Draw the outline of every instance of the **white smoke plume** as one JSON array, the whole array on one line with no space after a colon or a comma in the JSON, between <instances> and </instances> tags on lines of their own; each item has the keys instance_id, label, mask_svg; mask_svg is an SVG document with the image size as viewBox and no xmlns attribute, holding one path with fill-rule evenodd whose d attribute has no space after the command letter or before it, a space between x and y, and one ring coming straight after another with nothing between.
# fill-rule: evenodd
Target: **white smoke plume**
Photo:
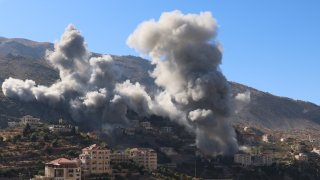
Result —
<instances>
[{"instance_id":1,"label":"white smoke plume","mask_svg":"<svg viewBox=\"0 0 320 180\"><path fill-rule=\"evenodd\" d=\"M174 121L186 127L186 129L196 134L196 146L205 154L211 156L218 154L232 154L238 149L234 130L227 120L230 109L230 96L228 83L220 69L222 54L220 45L213 40L217 31L217 23L209 11L198 14L183 14L177 10L172 12L163 13L158 21L154 20L144 22L128 37L127 44L131 47L150 56L155 67L150 74L154 79L157 86L153 92L147 92L145 87L138 82L132 83L128 80L120 82L120 71L115 67L113 58L107 54L101 57L92 57L80 32L72 24L67 27L60 40L55 45L55 51L47 53L47 59L60 74L60 79L50 86L37 85L34 81L9 78L2 83L2 90L6 96L20 99L24 101L37 101L54 106L61 106L68 110L75 121L80 121L94 127L99 127L112 132L113 127L130 126L130 120L127 115L128 110L133 111L141 116L148 116L152 114L169 118Z\"/></svg>"},{"instance_id":2,"label":"white smoke plume","mask_svg":"<svg viewBox=\"0 0 320 180\"><path fill-rule=\"evenodd\" d=\"M250 103L251 99L251 92L248 90L242 93L238 93L234 98L234 105L235 113L238 114L240 112Z\"/></svg>"},{"instance_id":3,"label":"white smoke plume","mask_svg":"<svg viewBox=\"0 0 320 180\"><path fill-rule=\"evenodd\" d=\"M18 98L24 101L37 101L54 106L63 106L70 112L74 120L86 123L90 126L102 127L100 125L108 126L110 130L116 125L124 126L129 124L126 114L128 107L139 113L149 112L148 108L150 99L143 88L139 83L133 84L129 81L119 82L120 72L115 66L111 55L105 55L101 57L92 57L86 46L84 39L80 32L73 25L69 25L65 30L61 38L55 45L55 50L52 52L47 52L47 59L55 69L59 70L60 79L55 83L50 86L37 85L33 80L25 80L15 79L10 77L3 82L2 87L4 95L13 98Z\"/></svg>"},{"instance_id":4,"label":"white smoke plume","mask_svg":"<svg viewBox=\"0 0 320 180\"><path fill-rule=\"evenodd\" d=\"M146 54L150 56L155 67L151 74L157 86L162 89L166 99L161 103L170 104L175 111L164 108L156 111L159 113L183 124L191 130L196 133L196 144L206 155L234 153L238 148L234 130L229 124L225 118L229 112L229 101L230 95L228 82L220 70L219 66L221 62L222 56L219 45L213 41L217 31L217 24L210 12L205 12L198 14L182 14L179 10L162 14L158 21L154 20L150 20L142 23L137 28L128 38L127 44L138 51ZM171 116L171 113L180 112L177 114Z\"/></svg>"}]
</instances>

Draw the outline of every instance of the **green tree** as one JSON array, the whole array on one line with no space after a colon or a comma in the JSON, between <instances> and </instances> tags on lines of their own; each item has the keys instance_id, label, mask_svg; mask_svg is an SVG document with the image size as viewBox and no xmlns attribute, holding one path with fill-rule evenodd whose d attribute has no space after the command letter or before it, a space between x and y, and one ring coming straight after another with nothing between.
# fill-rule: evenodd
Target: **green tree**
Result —
<instances>
[{"instance_id":1,"label":"green tree","mask_svg":"<svg viewBox=\"0 0 320 180\"><path fill-rule=\"evenodd\" d=\"M37 141L37 137L35 133L33 133L30 138L32 142L36 142Z\"/></svg>"},{"instance_id":2,"label":"green tree","mask_svg":"<svg viewBox=\"0 0 320 180\"><path fill-rule=\"evenodd\" d=\"M23 130L23 136L25 137L29 135L32 131L31 126L27 123Z\"/></svg>"},{"instance_id":3,"label":"green tree","mask_svg":"<svg viewBox=\"0 0 320 180\"><path fill-rule=\"evenodd\" d=\"M49 141L49 136L46 134L43 135L43 139L45 142Z\"/></svg>"},{"instance_id":4,"label":"green tree","mask_svg":"<svg viewBox=\"0 0 320 180\"><path fill-rule=\"evenodd\" d=\"M21 135L16 135L14 136L13 136L11 140L12 140L13 143L15 143L19 140L21 139Z\"/></svg>"}]
</instances>

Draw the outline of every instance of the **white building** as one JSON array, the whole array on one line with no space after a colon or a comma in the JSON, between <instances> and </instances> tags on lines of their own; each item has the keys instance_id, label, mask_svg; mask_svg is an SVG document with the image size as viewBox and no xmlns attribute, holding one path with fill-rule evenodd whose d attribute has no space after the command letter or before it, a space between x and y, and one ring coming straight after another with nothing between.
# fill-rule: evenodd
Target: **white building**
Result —
<instances>
[{"instance_id":1,"label":"white building","mask_svg":"<svg viewBox=\"0 0 320 180\"><path fill-rule=\"evenodd\" d=\"M262 154L253 156L251 157L252 165L259 166L267 166L272 165L273 161L273 156L271 154L265 153L267 154Z\"/></svg>"},{"instance_id":2,"label":"white building","mask_svg":"<svg viewBox=\"0 0 320 180\"><path fill-rule=\"evenodd\" d=\"M264 134L262 137L262 141L268 143L275 143L276 142L276 138L273 136L269 134Z\"/></svg>"},{"instance_id":3,"label":"white building","mask_svg":"<svg viewBox=\"0 0 320 180\"><path fill-rule=\"evenodd\" d=\"M57 159L45 164L45 177L44 177L41 179L63 180L81 180L81 171L80 162L77 160L71 160L64 158L60 158L58 159ZM40 179L42 178L40 176L38 179Z\"/></svg>"},{"instance_id":4,"label":"white building","mask_svg":"<svg viewBox=\"0 0 320 180\"><path fill-rule=\"evenodd\" d=\"M272 165L273 161L273 157L272 154L266 153L262 154L255 155L245 154L236 154L234 157L234 162L245 166L253 165L254 166L268 166Z\"/></svg>"},{"instance_id":5,"label":"white building","mask_svg":"<svg viewBox=\"0 0 320 180\"><path fill-rule=\"evenodd\" d=\"M151 130L152 128L151 123L147 121L143 121L145 122L141 122L140 125L142 127L146 129L147 130Z\"/></svg>"},{"instance_id":6,"label":"white building","mask_svg":"<svg viewBox=\"0 0 320 180\"><path fill-rule=\"evenodd\" d=\"M95 144L94 144L90 146L82 149L82 154L79 155L79 159L80 159L83 172L85 175L94 174L103 174L107 173L110 174L112 173L112 169L110 165L110 150L107 148L102 147Z\"/></svg>"},{"instance_id":7,"label":"white building","mask_svg":"<svg viewBox=\"0 0 320 180\"><path fill-rule=\"evenodd\" d=\"M251 159L251 155L247 154L235 154L234 157L234 162L242 165L247 166L252 164Z\"/></svg>"},{"instance_id":8,"label":"white building","mask_svg":"<svg viewBox=\"0 0 320 180\"><path fill-rule=\"evenodd\" d=\"M300 153L297 155L295 155L295 159L302 162L307 161L308 161L308 155L304 153Z\"/></svg>"},{"instance_id":9,"label":"white building","mask_svg":"<svg viewBox=\"0 0 320 180\"><path fill-rule=\"evenodd\" d=\"M10 121L12 122L8 122L8 127L13 128L11 127L16 127L20 124L18 122Z\"/></svg>"},{"instance_id":10,"label":"white building","mask_svg":"<svg viewBox=\"0 0 320 180\"><path fill-rule=\"evenodd\" d=\"M35 126L41 124L40 121L40 119L38 118L34 118L33 116L27 115L25 117L24 115L21 119L20 117L20 123L21 125L25 125L29 124L31 126Z\"/></svg>"},{"instance_id":11,"label":"white building","mask_svg":"<svg viewBox=\"0 0 320 180\"><path fill-rule=\"evenodd\" d=\"M77 126L75 127L71 125L68 125L58 124L56 125L50 125L48 126L50 131L54 132L63 133L67 133L72 131L74 127L77 132L78 128Z\"/></svg>"},{"instance_id":12,"label":"white building","mask_svg":"<svg viewBox=\"0 0 320 180\"><path fill-rule=\"evenodd\" d=\"M129 150L129 156L133 161L139 165L144 167L144 168L149 170L152 171L157 169L157 154L155 150L148 148L133 148Z\"/></svg>"}]
</instances>

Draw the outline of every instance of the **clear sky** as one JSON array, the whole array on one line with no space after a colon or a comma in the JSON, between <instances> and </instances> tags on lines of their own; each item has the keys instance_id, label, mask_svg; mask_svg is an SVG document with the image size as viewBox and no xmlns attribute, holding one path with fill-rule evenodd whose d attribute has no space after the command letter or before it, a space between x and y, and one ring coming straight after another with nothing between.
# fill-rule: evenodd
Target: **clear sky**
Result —
<instances>
[{"instance_id":1,"label":"clear sky","mask_svg":"<svg viewBox=\"0 0 320 180\"><path fill-rule=\"evenodd\" d=\"M314 0L303 1L299 0L243 0L239 1L223 0L200 1L190 0L183 1L179 0L172 1L158 0L118 0L114 1L106 0L90 0L86 1L74 0L0 0L0 36L7 37L21 37L38 41L46 41L53 42L59 39L67 24L72 23L79 29L85 37L91 51L119 55L140 55L126 45L126 40L128 36L136 27L141 22L152 18L157 19L163 11L180 10L184 13L198 13L202 11L211 11L218 22L220 27L217 39L223 44L224 53L222 69L228 80L235 81L276 95L309 101L320 105L320 0Z\"/></svg>"}]
</instances>

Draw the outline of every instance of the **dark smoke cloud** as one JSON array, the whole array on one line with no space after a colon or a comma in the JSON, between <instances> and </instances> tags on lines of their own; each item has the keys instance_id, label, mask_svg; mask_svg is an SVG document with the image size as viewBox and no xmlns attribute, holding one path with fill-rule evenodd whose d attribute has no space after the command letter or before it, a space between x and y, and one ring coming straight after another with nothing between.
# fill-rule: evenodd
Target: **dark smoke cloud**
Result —
<instances>
[{"instance_id":1,"label":"dark smoke cloud","mask_svg":"<svg viewBox=\"0 0 320 180\"><path fill-rule=\"evenodd\" d=\"M175 107L175 108L157 111L159 115L169 116L177 110L181 114L171 116L172 120L176 120L183 124L196 133L196 144L205 154L210 155L222 153L228 154L236 151L238 147L233 128L229 124L225 117L230 111L229 107L230 100L229 85L219 68L221 61L222 55L219 44L215 43L209 43L216 34L217 24L210 12L206 12L198 14L189 14L185 15L177 11L162 14L158 21L152 20L144 22L129 36L127 43L129 46L141 52L149 55L156 66L151 76L155 78L155 82L164 92L166 100L157 97L160 101ZM176 119L172 117L181 118Z\"/></svg>"},{"instance_id":2,"label":"dark smoke cloud","mask_svg":"<svg viewBox=\"0 0 320 180\"><path fill-rule=\"evenodd\" d=\"M226 154L233 153L238 149L234 131L226 119L230 111L229 100L230 96L228 83L219 68L222 56L219 44L212 41L217 32L217 23L209 12L185 15L178 11L167 13L163 13L158 21L152 20L142 23L129 37L127 42L129 46L150 56L155 68L150 74L154 79L157 86L152 92L147 92L145 87L138 82L132 83L128 80L120 82L121 71L115 67L113 58L107 54L101 57L92 57L79 30L72 25L67 27L60 40L55 45L55 51L47 53L47 60L59 71L60 79L50 86L37 85L33 80L22 80L11 78L6 79L2 85L2 90L6 96L20 99L24 101L37 101L51 105L61 105L70 112L74 120L101 127L108 133L112 132L114 127L131 125L127 115L128 110L133 111L142 116L148 116L152 114L169 118L185 127L196 134L196 143L199 149L207 155Z\"/></svg>"}]
</instances>

